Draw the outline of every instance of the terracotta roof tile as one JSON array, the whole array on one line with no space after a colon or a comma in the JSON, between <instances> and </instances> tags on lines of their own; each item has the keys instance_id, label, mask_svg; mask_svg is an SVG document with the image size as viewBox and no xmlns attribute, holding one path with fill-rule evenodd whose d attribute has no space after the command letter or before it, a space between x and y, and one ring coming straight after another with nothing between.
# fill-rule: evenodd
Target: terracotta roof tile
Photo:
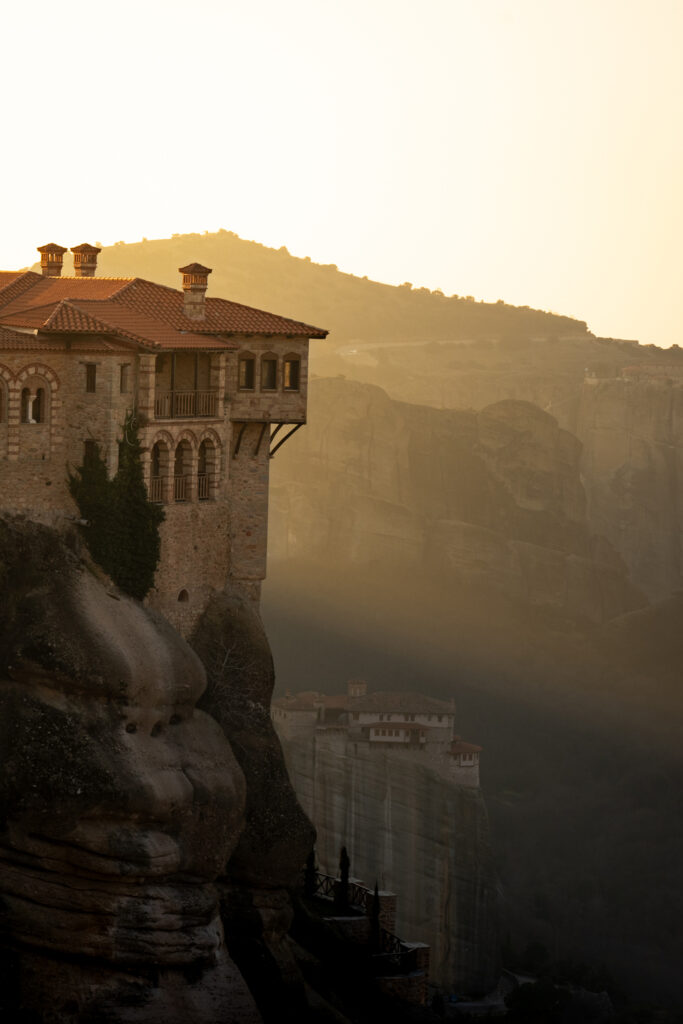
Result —
<instances>
[{"instance_id":1,"label":"terracotta roof tile","mask_svg":"<svg viewBox=\"0 0 683 1024\"><path fill-rule=\"evenodd\" d=\"M206 318L201 321L187 318L184 313L184 297L182 292L141 279L133 279L128 286L121 290L116 297L118 301L162 319L179 330L187 330L196 333L213 333L262 334L326 338L327 331L307 324L228 300L210 297L206 299Z\"/></svg>"},{"instance_id":2,"label":"terracotta roof tile","mask_svg":"<svg viewBox=\"0 0 683 1024\"><path fill-rule=\"evenodd\" d=\"M464 753L477 753L483 750L481 746L463 741L458 739L451 744L450 749L450 753L454 755Z\"/></svg>"},{"instance_id":3,"label":"terracotta roof tile","mask_svg":"<svg viewBox=\"0 0 683 1024\"><path fill-rule=\"evenodd\" d=\"M38 338L33 332L27 333L16 331L0 326L0 349L7 351L53 350L56 348L62 348L63 344L60 342L55 343L47 339Z\"/></svg>"},{"instance_id":4,"label":"terracotta roof tile","mask_svg":"<svg viewBox=\"0 0 683 1024\"><path fill-rule=\"evenodd\" d=\"M154 348L232 348L237 346L224 336L259 334L275 336L323 338L328 332L307 324L223 299L209 297L206 301L206 318L200 321L186 317L182 292L138 278L49 278L30 272L20 274L6 273L0 276L0 322L17 326L43 327L47 330L106 333L112 328L130 339ZM69 304L62 307L56 319L50 320L65 299Z\"/></svg>"},{"instance_id":5,"label":"terracotta roof tile","mask_svg":"<svg viewBox=\"0 0 683 1024\"><path fill-rule=\"evenodd\" d=\"M42 276L31 271L21 272L8 272L4 271L0 273L0 310L27 291L33 288L38 283L45 280Z\"/></svg>"}]
</instances>

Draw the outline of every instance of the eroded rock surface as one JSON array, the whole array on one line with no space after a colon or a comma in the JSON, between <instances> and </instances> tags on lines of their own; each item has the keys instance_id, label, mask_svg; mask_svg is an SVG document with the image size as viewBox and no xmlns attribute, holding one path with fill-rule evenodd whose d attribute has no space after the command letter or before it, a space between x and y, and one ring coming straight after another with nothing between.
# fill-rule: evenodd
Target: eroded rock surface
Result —
<instances>
[{"instance_id":1,"label":"eroded rock surface","mask_svg":"<svg viewBox=\"0 0 683 1024\"><path fill-rule=\"evenodd\" d=\"M0 580L3 598L0 620L0 931L6 970L1 996L8 1019L39 1021L190 1022L256 1021L260 1019L244 981L225 948L216 878L223 872L244 827L245 779L219 723L195 706L205 686L205 673L197 656L166 623L111 588L79 557L77 537L69 543L49 529L14 518L0 520Z\"/></svg>"},{"instance_id":2,"label":"eroded rock surface","mask_svg":"<svg viewBox=\"0 0 683 1024\"><path fill-rule=\"evenodd\" d=\"M360 566L389 564L405 570L424 570L436 578L458 580L491 589L519 604L545 608L573 619L600 623L648 603L630 579L625 563L609 541L593 533L586 514L586 499L580 475L581 444L571 433L560 428L555 418L528 402L504 400L477 412L420 407L396 401L374 386L334 379L312 381L309 406L312 429L293 439L274 462L272 474L271 557L284 560L310 560Z\"/></svg>"}]
</instances>

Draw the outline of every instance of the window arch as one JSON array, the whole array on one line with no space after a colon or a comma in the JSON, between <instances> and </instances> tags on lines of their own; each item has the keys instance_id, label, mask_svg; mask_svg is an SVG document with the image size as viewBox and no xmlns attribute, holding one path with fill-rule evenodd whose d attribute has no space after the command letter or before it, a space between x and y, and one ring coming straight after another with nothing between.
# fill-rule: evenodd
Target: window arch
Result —
<instances>
[{"instance_id":1,"label":"window arch","mask_svg":"<svg viewBox=\"0 0 683 1024\"><path fill-rule=\"evenodd\" d=\"M198 500L208 500L214 497L217 474L217 450L212 438L204 438L199 445L198 454L197 480L198 486Z\"/></svg>"},{"instance_id":2,"label":"window arch","mask_svg":"<svg viewBox=\"0 0 683 1024\"><path fill-rule=\"evenodd\" d=\"M181 439L176 446L174 461L174 502L182 502L190 500L191 495L192 449L190 442L186 439Z\"/></svg>"},{"instance_id":3,"label":"window arch","mask_svg":"<svg viewBox=\"0 0 683 1024\"><path fill-rule=\"evenodd\" d=\"M27 424L36 424L48 422L48 399L49 389L43 380L36 377L28 380L21 391L20 414L21 422Z\"/></svg>"},{"instance_id":4,"label":"window arch","mask_svg":"<svg viewBox=\"0 0 683 1024\"><path fill-rule=\"evenodd\" d=\"M150 455L150 473L149 496L150 501L159 503L168 502L168 487L170 456L169 444L163 439L159 439L153 444Z\"/></svg>"}]
</instances>

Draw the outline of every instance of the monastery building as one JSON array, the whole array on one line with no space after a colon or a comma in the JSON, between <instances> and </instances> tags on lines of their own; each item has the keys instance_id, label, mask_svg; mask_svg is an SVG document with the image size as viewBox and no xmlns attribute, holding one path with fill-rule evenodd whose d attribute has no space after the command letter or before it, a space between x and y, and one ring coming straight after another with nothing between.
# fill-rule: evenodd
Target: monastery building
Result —
<instances>
[{"instance_id":1,"label":"monastery building","mask_svg":"<svg viewBox=\"0 0 683 1024\"><path fill-rule=\"evenodd\" d=\"M327 331L230 301L205 296L211 269L195 263L180 268L182 290L171 289L139 278L97 278L98 248L87 243L73 247L73 276L61 276L66 248L52 243L39 248L42 272L0 272L0 473L3 509L55 524L62 517L79 515L67 485L67 468L81 466L89 445L98 445L111 475L115 474L126 415L136 415L149 497L165 506L160 565L149 601L183 632L189 633L212 593L230 582L257 603L266 563L269 458L306 420L308 339L325 338Z\"/></svg>"}]
</instances>

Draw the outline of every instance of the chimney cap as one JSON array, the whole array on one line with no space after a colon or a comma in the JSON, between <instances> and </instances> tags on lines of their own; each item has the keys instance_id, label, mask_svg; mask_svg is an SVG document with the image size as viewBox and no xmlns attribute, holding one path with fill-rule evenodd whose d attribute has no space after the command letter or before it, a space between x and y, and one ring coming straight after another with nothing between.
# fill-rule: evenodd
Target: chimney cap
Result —
<instances>
[{"instance_id":1,"label":"chimney cap","mask_svg":"<svg viewBox=\"0 0 683 1024\"><path fill-rule=\"evenodd\" d=\"M68 251L68 247L64 247L52 242L42 246L37 247L37 251L42 254L45 253L56 253L63 254Z\"/></svg>"},{"instance_id":2,"label":"chimney cap","mask_svg":"<svg viewBox=\"0 0 683 1024\"><path fill-rule=\"evenodd\" d=\"M79 245L70 247L73 253L91 253L98 254L103 250L95 246L93 246L88 243L82 243Z\"/></svg>"},{"instance_id":3,"label":"chimney cap","mask_svg":"<svg viewBox=\"0 0 683 1024\"><path fill-rule=\"evenodd\" d=\"M212 269L204 266L196 262L195 262L181 268L178 268L178 272L185 274L203 274L207 275L212 273Z\"/></svg>"}]
</instances>

